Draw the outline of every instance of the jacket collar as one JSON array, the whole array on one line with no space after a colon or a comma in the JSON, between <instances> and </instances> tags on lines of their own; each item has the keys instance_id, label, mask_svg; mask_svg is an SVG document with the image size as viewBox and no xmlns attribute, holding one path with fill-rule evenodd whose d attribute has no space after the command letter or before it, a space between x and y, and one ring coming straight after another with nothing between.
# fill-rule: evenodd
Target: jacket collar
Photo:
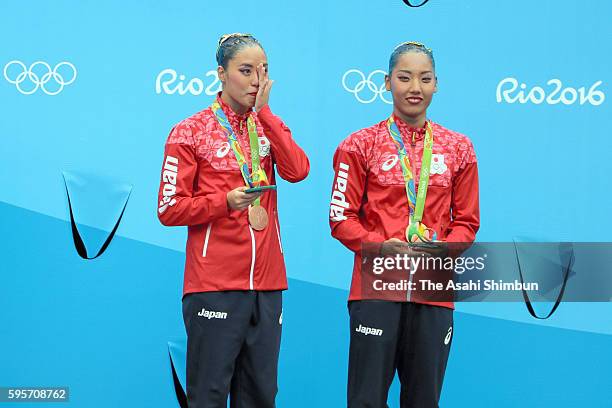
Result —
<instances>
[{"instance_id":1,"label":"jacket collar","mask_svg":"<svg viewBox=\"0 0 612 408\"><path fill-rule=\"evenodd\" d=\"M246 113L242 115L235 113L229 105L222 100L221 96L221 92L218 92L216 100L220 105L234 131L236 132L244 126L246 126L245 123L249 116L256 114L251 110Z\"/></svg>"},{"instance_id":2,"label":"jacket collar","mask_svg":"<svg viewBox=\"0 0 612 408\"><path fill-rule=\"evenodd\" d=\"M418 140L422 140L424 138L426 131L426 127L424 126L421 128L412 127L406 123L400 118L397 115L393 114L393 118L402 136L403 137L410 140L414 142ZM428 122L431 126L431 121L428 119L426 119L426 125Z\"/></svg>"}]
</instances>

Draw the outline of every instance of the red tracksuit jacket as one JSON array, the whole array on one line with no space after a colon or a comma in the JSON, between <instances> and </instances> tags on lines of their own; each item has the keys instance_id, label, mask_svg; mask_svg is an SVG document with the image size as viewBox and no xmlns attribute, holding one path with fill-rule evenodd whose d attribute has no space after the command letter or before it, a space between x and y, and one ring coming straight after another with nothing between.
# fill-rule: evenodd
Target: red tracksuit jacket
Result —
<instances>
[{"instance_id":1,"label":"red tracksuit jacket","mask_svg":"<svg viewBox=\"0 0 612 408\"><path fill-rule=\"evenodd\" d=\"M211 109L208 108L180 122L172 129L166 144L159 193L158 217L162 224L169 226L188 225L188 233L183 295L194 292L237 290L282 290L287 288L287 283L277 210L277 191L268 191L261 196L261 204L268 211L269 223L263 231L257 231L251 228L248 222L247 210L238 211L229 209L226 199L227 192L245 184L234 154L223 131ZM270 184L275 184L275 165L281 178L291 182L297 182L304 179L310 170L307 156L291 137L291 132L281 120L273 114L267 105L257 113L253 111L241 116L233 112L218 96L217 98L235 133L249 166L251 162L246 120L249 115L253 115L259 137L261 163Z\"/></svg>"},{"instance_id":2,"label":"red tracksuit jacket","mask_svg":"<svg viewBox=\"0 0 612 408\"><path fill-rule=\"evenodd\" d=\"M361 273L361 255L362 243L379 243L391 238L398 238L405 241L405 230L408 224L409 209L404 180L396 146L389 135L386 119L373 126L360 130L352 134L339 145L334 156L334 167L335 173L330 210L330 225L332 235L355 253L353 273L349 300L362 300ZM430 121L433 129L434 141L431 170L423 218L424 224L437 232L439 240L451 242L472 242L479 227L478 171L473 145L467 137ZM418 187L423 147L424 129L411 128L395 115L396 122L410 159L416 190ZM425 303L453 308L453 304L446 302L424 302Z\"/></svg>"}]
</instances>

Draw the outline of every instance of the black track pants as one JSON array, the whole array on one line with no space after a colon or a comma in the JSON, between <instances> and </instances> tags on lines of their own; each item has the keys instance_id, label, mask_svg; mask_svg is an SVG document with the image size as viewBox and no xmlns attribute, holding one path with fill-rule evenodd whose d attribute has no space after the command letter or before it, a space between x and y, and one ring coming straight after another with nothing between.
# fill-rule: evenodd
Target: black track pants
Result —
<instances>
[{"instance_id":1,"label":"black track pants","mask_svg":"<svg viewBox=\"0 0 612 408\"><path fill-rule=\"evenodd\" d=\"M405 302L397 302L374 300L349 301L350 325L350 345L348 387L348 408L387 408L387 394L397 368L401 385L400 408L437 408L440 396L452 338L453 310L448 308Z\"/></svg>"},{"instance_id":2,"label":"black track pants","mask_svg":"<svg viewBox=\"0 0 612 408\"><path fill-rule=\"evenodd\" d=\"M274 408L277 391L277 373L282 321L282 291L227 291L225 292L208 292L187 294L183 300L183 316L188 338L187 347L187 398L189 408L226 408L229 393L231 408Z\"/></svg>"}]
</instances>

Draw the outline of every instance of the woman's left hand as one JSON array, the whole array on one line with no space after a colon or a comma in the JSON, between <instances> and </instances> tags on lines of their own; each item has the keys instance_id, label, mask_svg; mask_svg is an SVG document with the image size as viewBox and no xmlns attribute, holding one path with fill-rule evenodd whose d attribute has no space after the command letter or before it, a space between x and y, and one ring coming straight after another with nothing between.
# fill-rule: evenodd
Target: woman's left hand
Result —
<instances>
[{"instance_id":1,"label":"woman's left hand","mask_svg":"<svg viewBox=\"0 0 612 408\"><path fill-rule=\"evenodd\" d=\"M274 81L269 79L267 70L261 62L257 67L257 70L259 82L259 86L258 91L256 97L254 109L258 112L264 107L268 104L270 91Z\"/></svg>"}]
</instances>

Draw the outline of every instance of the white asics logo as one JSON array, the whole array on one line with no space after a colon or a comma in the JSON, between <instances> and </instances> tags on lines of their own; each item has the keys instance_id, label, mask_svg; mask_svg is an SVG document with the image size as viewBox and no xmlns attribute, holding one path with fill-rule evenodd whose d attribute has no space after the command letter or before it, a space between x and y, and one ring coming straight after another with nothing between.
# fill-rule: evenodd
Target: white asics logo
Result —
<instances>
[{"instance_id":1,"label":"white asics logo","mask_svg":"<svg viewBox=\"0 0 612 408\"><path fill-rule=\"evenodd\" d=\"M342 78L342 84L344 89L348 92L352 93L360 103L367 104L374 102L379 97L384 102L388 104L392 104L392 101L386 99L384 93L386 92L384 78L386 72L382 70L376 70L372 72L367 76L359 70L355 69L351 69L346 71ZM379 75L379 79L375 82L372 78L376 75Z\"/></svg>"},{"instance_id":2,"label":"white asics logo","mask_svg":"<svg viewBox=\"0 0 612 408\"><path fill-rule=\"evenodd\" d=\"M195 96L201 95L203 93L210 96L216 95L221 89L221 83L219 80L216 70L211 70L205 73L205 77L212 77L212 82L207 86L205 86L204 81L199 78L194 78L190 80L185 84L186 79L185 75L178 75L175 70L168 68L163 70L157 75L155 88L157 95L162 93L170 95L176 93L180 95L184 95L188 93ZM179 82L175 84L178 78Z\"/></svg>"},{"instance_id":3,"label":"white asics logo","mask_svg":"<svg viewBox=\"0 0 612 408\"><path fill-rule=\"evenodd\" d=\"M355 331L359 333L362 333L367 336L367 335L382 336L384 330L380 329L367 327L363 326L360 324L358 328L357 327Z\"/></svg>"},{"instance_id":4,"label":"white asics logo","mask_svg":"<svg viewBox=\"0 0 612 408\"><path fill-rule=\"evenodd\" d=\"M217 150L216 155L218 158L222 158L226 156L228 153L230 149L230 144L227 142L223 142L219 149Z\"/></svg>"},{"instance_id":5,"label":"white asics logo","mask_svg":"<svg viewBox=\"0 0 612 408\"><path fill-rule=\"evenodd\" d=\"M520 83L520 91L513 94L519 87L517 79L509 77L499 81L496 91L496 101L499 103L505 102L510 104L517 103L524 104L530 102L537 105L545 102L550 105L555 105L561 103L565 105L571 105L577 102L581 105L588 103L594 106L600 106L605 100L605 96L604 92L596 89L603 81L596 81L587 92L584 86L576 90L576 89L569 87L564 88L560 79L551 79L546 84L552 86L549 95L541 86L536 86L527 91L527 87L525 83Z\"/></svg>"},{"instance_id":6,"label":"white asics logo","mask_svg":"<svg viewBox=\"0 0 612 408\"><path fill-rule=\"evenodd\" d=\"M211 311L204 309L206 308L201 308L203 309L196 315L209 319L227 319L228 314L225 312Z\"/></svg>"},{"instance_id":7,"label":"white asics logo","mask_svg":"<svg viewBox=\"0 0 612 408\"><path fill-rule=\"evenodd\" d=\"M163 187L163 199L159 203L159 208L158 210L160 214L166 210L168 206L172 206L176 203L176 199L173 198L176 193L176 187L178 168L178 159L168 155L166 158L163 170L162 181L165 183Z\"/></svg>"},{"instance_id":8,"label":"white asics logo","mask_svg":"<svg viewBox=\"0 0 612 408\"><path fill-rule=\"evenodd\" d=\"M399 159L398 155L394 154L391 154L388 159L386 159L384 163L380 166L383 171L388 171L396 165Z\"/></svg>"},{"instance_id":9,"label":"white asics logo","mask_svg":"<svg viewBox=\"0 0 612 408\"><path fill-rule=\"evenodd\" d=\"M344 214L344 210L350 207L349 203L346 200L345 194L348 183L348 177L349 165L344 163L340 163L338 173L336 179L335 188L332 194L332 198L330 208L330 217L332 221L337 222L348 219Z\"/></svg>"},{"instance_id":10,"label":"white asics logo","mask_svg":"<svg viewBox=\"0 0 612 408\"><path fill-rule=\"evenodd\" d=\"M265 157L269 155L270 151L270 142L265 135L258 138L259 142L259 153L260 157ZM219 148L216 153L217 158L223 158L229 153L230 149L230 144L227 142L223 142Z\"/></svg>"},{"instance_id":11,"label":"white asics logo","mask_svg":"<svg viewBox=\"0 0 612 408\"><path fill-rule=\"evenodd\" d=\"M58 94L63 90L65 86L72 84L76 79L77 75L77 71L75 67L72 63L64 61L59 63L52 69L50 65L43 61L37 61L33 63L28 67L21 61L14 60L7 63L4 68L3 73L5 78L9 83L14 84L19 92L25 95L30 95L36 92L40 88L45 94L53 96ZM62 74L67 74L66 79Z\"/></svg>"},{"instance_id":12,"label":"white asics logo","mask_svg":"<svg viewBox=\"0 0 612 408\"><path fill-rule=\"evenodd\" d=\"M449 327L447 334L444 340L444 344L447 345L448 345L451 339L452 335L452 327L453 326Z\"/></svg>"}]
</instances>

